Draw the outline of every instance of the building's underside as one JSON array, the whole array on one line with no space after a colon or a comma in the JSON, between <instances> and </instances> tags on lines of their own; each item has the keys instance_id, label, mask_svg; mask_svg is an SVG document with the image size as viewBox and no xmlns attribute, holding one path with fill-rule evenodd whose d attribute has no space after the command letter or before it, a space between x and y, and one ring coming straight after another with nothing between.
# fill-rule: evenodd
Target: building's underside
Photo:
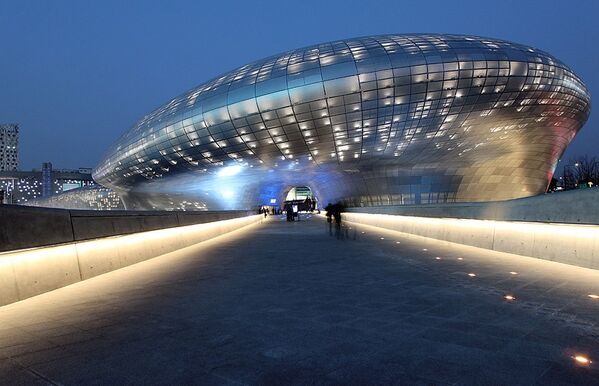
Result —
<instances>
[{"instance_id":1,"label":"building's underside","mask_svg":"<svg viewBox=\"0 0 599 386\"><path fill-rule=\"evenodd\" d=\"M342 201L351 206L361 206L502 200L544 193L560 156L587 119L590 109L590 95L581 80L562 62L539 50L500 40L477 37L428 35L387 35L351 39L317 45L280 54L241 67L193 89L147 115L120 138L94 172L96 180L118 192L129 209L247 209L281 200L292 186L309 186L321 203Z\"/></svg>"}]
</instances>

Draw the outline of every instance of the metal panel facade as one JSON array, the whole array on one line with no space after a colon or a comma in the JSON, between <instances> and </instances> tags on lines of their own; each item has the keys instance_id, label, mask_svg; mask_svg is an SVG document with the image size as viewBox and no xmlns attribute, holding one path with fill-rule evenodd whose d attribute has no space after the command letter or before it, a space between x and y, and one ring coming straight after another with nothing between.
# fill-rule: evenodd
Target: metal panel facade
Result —
<instances>
[{"instance_id":1,"label":"metal panel facade","mask_svg":"<svg viewBox=\"0 0 599 386\"><path fill-rule=\"evenodd\" d=\"M420 34L374 36L331 42L286 52L241 67L190 90L144 117L119 139L93 173L96 180L120 193L129 209L248 209L281 198L291 186L309 186L321 202L343 201L349 206L362 206L498 200L529 196L544 192L561 154L588 118L591 98L584 84L566 65L543 51L510 42L473 36Z\"/></svg>"}]
</instances>

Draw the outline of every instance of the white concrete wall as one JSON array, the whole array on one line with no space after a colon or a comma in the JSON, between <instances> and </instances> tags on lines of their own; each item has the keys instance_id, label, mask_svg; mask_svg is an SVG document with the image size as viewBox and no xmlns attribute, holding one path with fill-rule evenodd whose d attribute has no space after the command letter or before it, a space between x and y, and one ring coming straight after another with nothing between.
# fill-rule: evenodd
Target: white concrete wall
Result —
<instances>
[{"instance_id":1,"label":"white concrete wall","mask_svg":"<svg viewBox=\"0 0 599 386\"><path fill-rule=\"evenodd\" d=\"M574 224L599 224L599 186L598 188L584 189L560 192L512 200L492 202L450 203L438 204L404 205L347 208L349 212L360 213L379 214L440 218L452 218L486 220L508 221L544 222Z\"/></svg>"},{"instance_id":2,"label":"white concrete wall","mask_svg":"<svg viewBox=\"0 0 599 386\"><path fill-rule=\"evenodd\" d=\"M352 213L344 213L343 217L345 221L384 228L420 237L425 237L492 250L548 260L588 268L599 269L599 225L562 224L550 223L442 218L420 217L378 214Z\"/></svg>"},{"instance_id":3,"label":"white concrete wall","mask_svg":"<svg viewBox=\"0 0 599 386\"><path fill-rule=\"evenodd\" d=\"M59 288L142 261L187 247L260 221L264 218L261 214L208 223L171 228L103 238L66 244L0 253L0 305L4 305Z\"/></svg>"}]
</instances>

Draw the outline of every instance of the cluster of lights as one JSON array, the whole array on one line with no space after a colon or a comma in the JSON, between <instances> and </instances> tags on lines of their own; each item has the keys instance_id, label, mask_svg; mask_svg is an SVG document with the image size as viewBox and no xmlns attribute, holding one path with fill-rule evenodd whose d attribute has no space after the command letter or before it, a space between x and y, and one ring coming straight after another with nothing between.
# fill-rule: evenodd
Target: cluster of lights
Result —
<instances>
[{"instance_id":1,"label":"cluster of lights","mask_svg":"<svg viewBox=\"0 0 599 386\"><path fill-rule=\"evenodd\" d=\"M3 176L0 180L0 189L5 191L8 202L18 204L30 203L34 200L43 197L44 184L41 172L19 172L13 176L7 175ZM89 179L85 179L63 178L55 179L51 182L52 186L51 190L54 194L58 194L64 191L78 187L95 185L90 175ZM75 170L71 173L77 173ZM70 171L61 171L64 172L72 172Z\"/></svg>"},{"instance_id":2,"label":"cluster of lights","mask_svg":"<svg viewBox=\"0 0 599 386\"><path fill-rule=\"evenodd\" d=\"M104 210L120 210L125 208L119 196L111 189L94 184L88 182L82 190L68 190L60 194L36 200L29 201L28 205L34 206L83 209Z\"/></svg>"},{"instance_id":3,"label":"cluster of lights","mask_svg":"<svg viewBox=\"0 0 599 386\"><path fill-rule=\"evenodd\" d=\"M11 196L13 203L23 203L41 196L42 192L42 183L40 180L31 178L3 178L0 182L0 187L6 192L7 196Z\"/></svg>"}]
</instances>

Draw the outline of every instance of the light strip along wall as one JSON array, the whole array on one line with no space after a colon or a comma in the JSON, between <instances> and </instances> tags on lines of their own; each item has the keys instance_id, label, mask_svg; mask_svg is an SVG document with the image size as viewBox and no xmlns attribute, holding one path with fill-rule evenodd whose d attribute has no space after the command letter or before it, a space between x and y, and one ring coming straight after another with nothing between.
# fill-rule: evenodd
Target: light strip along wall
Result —
<instances>
[{"instance_id":1,"label":"light strip along wall","mask_svg":"<svg viewBox=\"0 0 599 386\"><path fill-rule=\"evenodd\" d=\"M190 246L261 221L263 217L258 215L199 224L103 238L60 245L0 253L0 306L21 300L72 284L105 273L186 247Z\"/></svg>"}]
</instances>

